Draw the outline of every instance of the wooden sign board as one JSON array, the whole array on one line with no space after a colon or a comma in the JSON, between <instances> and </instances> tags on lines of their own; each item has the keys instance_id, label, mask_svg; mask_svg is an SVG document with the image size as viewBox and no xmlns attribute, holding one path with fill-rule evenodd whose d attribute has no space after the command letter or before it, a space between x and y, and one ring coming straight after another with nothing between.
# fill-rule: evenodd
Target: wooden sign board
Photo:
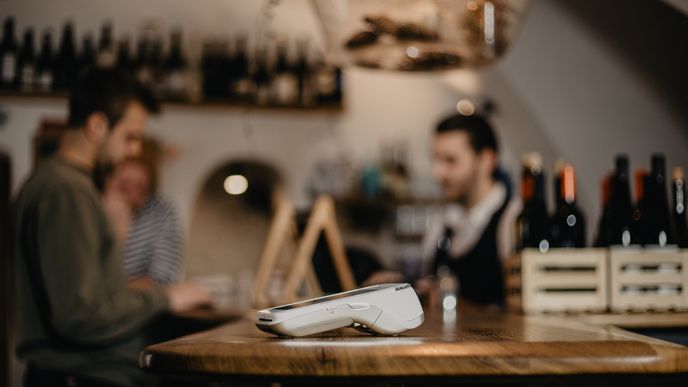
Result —
<instances>
[{"instance_id":1,"label":"wooden sign board","mask_svg":"<svg viewBox=\"0 0 688 387\"><path fill-rule=\"evenodd\" d=\"M315 201L303 235L296 243L296 213L293 204L282 195L278 195L275 201L276 210L270 228L266 242L255 277L253 292L253 303L255 308L263 308L277 304L294 302L299 299L298 290L305 283L307 297L315 297L322 294L312 263L312 259L320 234L324 233L342 289L351 290L356 287L355 280L347 259L339 228L337 224L333 200L327 196L321 196ZM290 269L287 274L286 281L279 299L271 299L266 293L273 275L277 268L279 255L294 242L296 251L289 263Z\"/></svg>"}]
</instances>

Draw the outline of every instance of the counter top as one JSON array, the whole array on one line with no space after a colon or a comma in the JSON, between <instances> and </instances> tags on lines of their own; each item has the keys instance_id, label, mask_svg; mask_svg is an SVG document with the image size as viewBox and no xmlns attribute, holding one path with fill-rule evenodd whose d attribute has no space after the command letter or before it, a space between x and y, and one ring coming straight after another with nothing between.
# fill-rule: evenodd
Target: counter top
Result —
<instances>
[{"instance_id":1,"label":"counter top","mask_svg":"<svg viewBox=\"0 0 688 387\"><path fill-rule=\"evenodd\" d=\"M351 329L343 329L315 337L287 339L274 337L258 330L249 316L215 329L148 347L141 354L141 366L153 373L269 377L449 377L608 374L688 374L688 348L626 331L603 323L591 324L569 316L525 316L484 309L462 309L457 313L428 312L424 323L418 328L394 337L371 336Z\"/></svg>"}]
</instances>

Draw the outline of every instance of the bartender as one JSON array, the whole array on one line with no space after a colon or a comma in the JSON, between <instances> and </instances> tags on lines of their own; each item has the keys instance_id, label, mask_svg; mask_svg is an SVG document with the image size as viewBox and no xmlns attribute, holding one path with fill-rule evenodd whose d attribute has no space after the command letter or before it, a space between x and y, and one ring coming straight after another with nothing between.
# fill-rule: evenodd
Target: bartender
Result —
<instances>
[{"instance_id":1,"label":"bartender","mask_svg":"<svg viewBox=\"0 0 688 387\"><path fill-rule=\"evenodd\" d=\"M437 126L432 140L433 163L433 175L442 187L444 197L448 202L442 216L432 221L423 246L429 274L436 274L445 267L459 280L460 298L479 304L503 306L505 297L501 262L512 253L512 226L520 208L520 201L512 197L509 178L499 168L499 149L494 130L485 118L477 114L469 115L456 114L443 119Z\"/></svg>"}]
</instances>

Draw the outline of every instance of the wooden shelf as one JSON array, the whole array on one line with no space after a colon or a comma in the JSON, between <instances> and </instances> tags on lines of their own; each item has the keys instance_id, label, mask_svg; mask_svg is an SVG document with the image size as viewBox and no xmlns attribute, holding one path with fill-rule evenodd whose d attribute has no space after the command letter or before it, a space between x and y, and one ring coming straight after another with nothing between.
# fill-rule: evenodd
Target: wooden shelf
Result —
<instances>
[{"instance_id":1,"label":"wooden shelf","mask_svg":"<svg viewBox=\"0 0 688 387\"><path fill-rule=\"evenodd\" d=\"M273 105L265 106L242 102L226 100L209 100L196 102L166 101L162 100L162 109L164 110L212 111L210 112L235 111L251 111L289 113L294 113L337 114L345 111L342 103L335 103L321 104L313 106L291 106ZM66 93L39 94L28 94L5 92L0 92L0 101L16 103L66 103Z\"/></svg>"}]
</instances>

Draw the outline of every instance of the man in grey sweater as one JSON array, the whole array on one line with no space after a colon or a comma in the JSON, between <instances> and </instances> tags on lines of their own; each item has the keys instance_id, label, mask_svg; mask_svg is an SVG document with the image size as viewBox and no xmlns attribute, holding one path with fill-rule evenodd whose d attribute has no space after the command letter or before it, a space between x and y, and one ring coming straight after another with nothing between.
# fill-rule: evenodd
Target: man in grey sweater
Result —
<instances>
[{"instance_id":1,"label":"man in grey sweater","mask_svg":"<svg viewBox=\"0 0 688 387\"><path fill-rule=\"evenodd\" d=\"M134 81L113 70L91 70L83 75L73 89L69 99L69 128L61 141L57 156L42 163L25 183L16 200L14 230L14 254L16 271L19 339L16 353L28 363L25 386L127 386L150 385L151 379L138 368L137 357L141 347L141 333L154 316L165 311L183 311L210 303L209 292L192 283L145 289L130 289L123 274L117 245L92 178L96 166L116 163L140 152L142 135L150 113L157 112L157 104L149 93Z\"/></svg>"}]
</instances>

